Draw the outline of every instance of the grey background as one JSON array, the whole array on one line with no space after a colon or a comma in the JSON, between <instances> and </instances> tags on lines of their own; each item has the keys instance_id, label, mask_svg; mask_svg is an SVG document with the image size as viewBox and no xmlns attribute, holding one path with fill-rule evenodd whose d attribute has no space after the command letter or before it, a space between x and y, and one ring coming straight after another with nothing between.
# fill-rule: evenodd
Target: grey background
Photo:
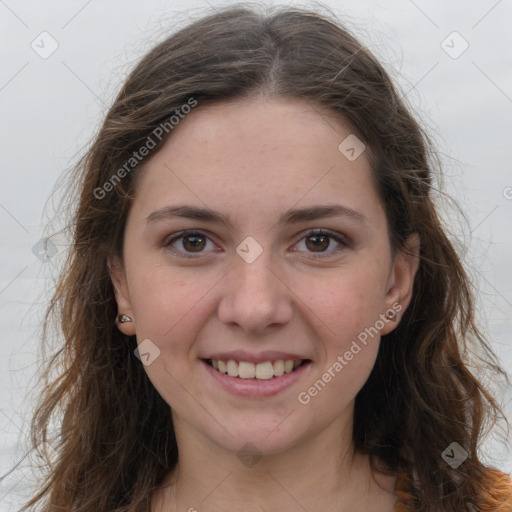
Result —
<instances>
[{"instance_id":1,"label":"grey background","mask_svg":"<svg viewBox=\"0 0 512 512\"><path fill-rule=\"evenodd\" d=\"M60 225L49 225L55 201L48 201L58 176L73 163L98 127L127 72L142 55L169 32L206 12L209 5L227 5L234 2L209 2L108 0L70 1L0 0L0 179L0 332L0 475L6 472L24 456L34 398L35 377L41 355L39 338L42 319L49 292L66 247L66 240L57 238L53 247L58 253L45 263L32 249ZM391 71L412 108L431 131L441 153L445 172L445 190L458 201L467 221L445 199L440 203L450 232L478 286L478 316L504 368L512 371L512 280L510 223L512 208L511 138L512 134L512 32L512 0L442 1L407 0L342 2L332 0L324 4L334 10ZM20 505L30 487L30 458L24 460L16 471L0 481L0 510L11 510ZM489 464L511 473L512 455L492 434L481 447L481 457ZM510 390L493 381L499 399L512 419ZM45 55L54 43L59 45L53 55ZM308 2L294 5L315 6ZM46 30L51 36L39 35Z\"/></svg>"}]
</instances>

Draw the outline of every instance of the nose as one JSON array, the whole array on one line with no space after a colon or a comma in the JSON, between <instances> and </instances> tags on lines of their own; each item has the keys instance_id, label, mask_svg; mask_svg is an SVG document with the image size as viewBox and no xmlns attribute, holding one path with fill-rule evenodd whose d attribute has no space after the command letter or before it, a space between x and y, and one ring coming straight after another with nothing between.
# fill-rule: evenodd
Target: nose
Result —
<instances>
[{"instance_id":1,"label":"nose","mask_svg":"<svg viewBox=\"0 0 512 512\"><path fill-rule=\"evenodd\" d=\"M249 263L237 255L234 259L234 267L224 280L218 312L219 318L223 323L231 327L236 327L248 333L261 334L270 329L274 329L287 324L293 316L293 293L286 284L285 276L278 269L271 268L271 256L268 251L264 251L254 262Z\"/></svg>"}]
</instances>

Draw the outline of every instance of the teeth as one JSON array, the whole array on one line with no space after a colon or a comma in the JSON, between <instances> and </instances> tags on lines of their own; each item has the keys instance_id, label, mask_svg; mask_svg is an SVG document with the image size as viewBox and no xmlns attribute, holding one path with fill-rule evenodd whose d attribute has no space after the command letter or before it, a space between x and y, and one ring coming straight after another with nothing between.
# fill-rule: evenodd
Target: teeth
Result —
<instances>
[{"instance_id":1,"label":"teeth","mask_svg":"<svg viewBox=\"0 0 512 512\"><path fill-rule=\"evenodd\" d=\"M281 376L285 373L290 373L303 362L300 360L278 360L273 362L269 361L256 364L250 362L242 361L238 362L234 360L222 361L224 360L211 360L212 367L222 373L227 374L232 377L238 377L244 379L250 379L267 380Z\"/></svg>"},{"instance_id":2,"label":"teeth","mask_svg":"<svg viewBox=\"0 0 512 512\"><path fill-rule=\"evenodd\" d=\"M227 363L227 372L229 376L233 377L237 377L238 375L238 364L233 360L228 360Z\"/></svg>"},{"instance_id":3,"label":"teeth","mask_svg":"<svg viewBox=\"0 0 512 512\"><path fill-rule=\"evenodd\" d=\"M260 363L256 365L255 364L256 372L256 377L257 379L266 380L271 379L274 375L272 362L264 362L264 363Z\"/></svg>"},{"instance_id":4,"label":"teeth","mask_svg":"<svg viewBox=\"0 0 512 512\"><path fill-rule=\"evenodd\" d=\"M282 360L278 360L273 363L273 372L275 376L280 376L284 374L284 368L285 370L284 361Z\"/></svg>"},{"instance_id":5,"label":"teeth","mask_svg":"<svg viewBox=\"0 0 512 512\"><path fill-rule=\"evenodd\" d=\"M247 379L254 378L256 375L256 368L254 364L247 362L243 362L243 361L238 364L238 376L241 378Z\"/></svg>"},{"instance_id":6,"label":"teeth","mask_svg":"<svg viewBox=\"0 0 512 512\"><path fill-rule=\"evenodd\" d=\"M288 373L292 371L294 366L294 361L292 360L288 360L284 362L284 369L285 373Z\"/></svg>"}]
</instances>

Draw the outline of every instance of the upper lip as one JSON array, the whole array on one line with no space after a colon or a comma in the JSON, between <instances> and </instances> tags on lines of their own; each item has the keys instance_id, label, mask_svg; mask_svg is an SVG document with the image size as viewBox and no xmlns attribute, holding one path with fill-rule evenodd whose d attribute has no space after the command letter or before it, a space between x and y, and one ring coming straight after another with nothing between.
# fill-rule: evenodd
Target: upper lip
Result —
<instances>
[{"instance_id":1,"label":"upper lip","mask_svg":"<svg viewBox=\"0 0 512 512\"><path fill-rule=\"evenodd\" d=\"M237 351L222 352L218 352L205 357L202 359L223 360L225 361L230 360L249 362L251 362L255 364L268 361L287 360L304 360L309 359L300 355L291 353L287 353L279 351L265 351L257 353L258 354L248 352L243 350L235 350Z\"/></svg>"}]
</instances>

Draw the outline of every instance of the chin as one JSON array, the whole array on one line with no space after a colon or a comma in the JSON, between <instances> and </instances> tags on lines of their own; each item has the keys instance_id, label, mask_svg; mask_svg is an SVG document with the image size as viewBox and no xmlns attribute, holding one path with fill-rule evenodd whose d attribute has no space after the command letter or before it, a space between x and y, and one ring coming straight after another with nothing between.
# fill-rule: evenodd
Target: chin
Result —
<instances>
[{"instance_id":1,"label":"chin","mask_svg":"<svg viewBox=\"0 0 512 512\"><path fill-rule=\"evenodd\" d=\"M275 455L290 449L300 443L304 433L293 427L292 423L286 424L289 419L283 421L283 417L277 418L270 420L263 418L249 422L241 421L223 424L224 430L220 425L216 432L211 432L211 424L210 426L210 432L204 432L204 435L217 445L222 448L235 454L240 457L246 455L260 456Z\"/></svg>"}]
</instances>

